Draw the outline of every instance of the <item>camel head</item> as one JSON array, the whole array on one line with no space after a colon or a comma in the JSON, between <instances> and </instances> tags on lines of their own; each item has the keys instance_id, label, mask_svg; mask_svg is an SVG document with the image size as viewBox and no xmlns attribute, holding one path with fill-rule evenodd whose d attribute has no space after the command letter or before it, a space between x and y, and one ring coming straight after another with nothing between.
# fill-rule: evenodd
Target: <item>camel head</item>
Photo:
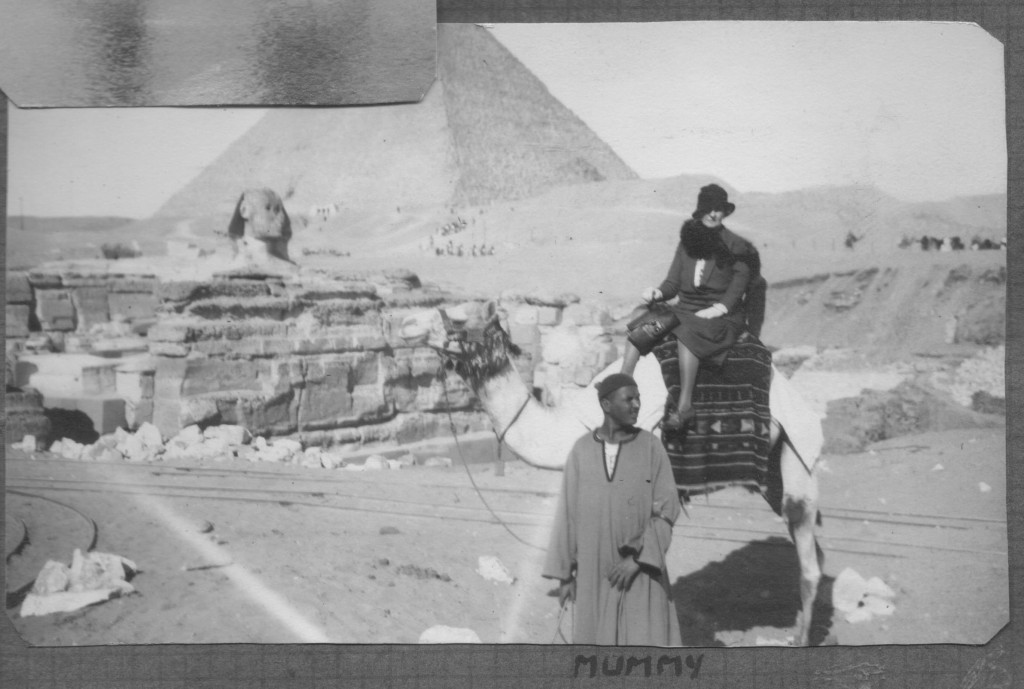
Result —
<instances>
[{"instance_id":1,"label":"camel head","mask_svg":"<svg viewBox=\"0 0 1024 689\"><path fill-rule=\"evenodd\" d=\"M512 358L521 353L502 325L503 313L493 301L485 302L467 302L454 307L422 311L405 317L400 328L400 335L408 343L425 345L437 351L446 370L454 371L476 390L488 380L507 371L512 365Z\"/></svg>"}]
</instances>

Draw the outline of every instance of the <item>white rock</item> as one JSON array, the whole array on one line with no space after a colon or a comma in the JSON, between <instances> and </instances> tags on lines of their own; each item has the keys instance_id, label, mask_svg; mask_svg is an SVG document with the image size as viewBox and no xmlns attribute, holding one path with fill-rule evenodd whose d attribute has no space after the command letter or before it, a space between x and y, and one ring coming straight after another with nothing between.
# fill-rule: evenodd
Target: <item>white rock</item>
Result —
<instances>
[{"instance_id":1,"label":"white rock","mask_svg":"<svg viewBox=\"0 0 1024 689\"><path fill-rule=\"evenodd\" d=\"M895 591L876 576L867 580L865 587L865 591L870 595L879 597L893 599L896 595Z\"/></svg>"},{"instance_id":2,"label":"white rock","mask_svg":"<svg viewBox=\"0 0 1024 689\"><path fill-rule=\"evenodd\" d=\"M388 459L386 462L387 468L390 470L398 470L402 469L404 465L401 461L397 460Z\"/></svg>"},{"instance_id":3,"label":"white rock","mask_svg":"<svg viewBox=\"0 0 1024 689\"><path fill-rule=\"evenodd\" d=\"M126 430L120 427L115 429L113 434L116 445L124 442L128 438L132 436L132 434Z\"/></svg>"},{"instance_id":4,"label":"white rock","mask_svg":"<svg viewBox=\"0 0 1024 689\"><path fill-rule=\"evenodd\" d=\"M203 441L203 433L198 425L193 424L185 427L169 440L167 445L183 448L198 444Z\"/></svg>"},{"instance_id":5,"label":"white rock","mask_svg":"<svg viewBox=\"0 0 1024 689\"><path fill-rule=\"evenodd\" d=\"M979 482L979 490L983 493L987 493L991 491L992 490L991 486L984 482Z\"/></svg>"},{"instance_id":6,"label":"white rock","mask_svg":"<svg viewBox=\"0 0 1024 689\"><path fill-rule=\"evenodd\" d=\"M163 441L162 436L158 428L153 424L149 422L144 422L135 433L134 436L140 440L146 448L163 449Z\"/></svg>"},{"instance_id":7,"label":"white rock","mask_svg":"<svg viewBox=\"0 0 1024 689\"><path fill-rule=\"evenodd\" d=\"M46 595L66 590L70 582L70 569L62 563L52 560L48 560L42 568L36 578L31 591L38 595Z\"/></svg>"},{"instance_id":8,"label":"white rock","mask_svg":"<svg viewBox=\"0 0 1024 689\"><path fill-rule=\"evenodd\" d=\"M453 465L453 461L447 457L434 456L426 459L423 463L423 467L450 467Z\"/></svg>"},{"instance_id":9,"label":"white rock","mask_svg":"<svg viewBox=\"0 0 1024 689\"><path fill-rule=\"evenodd\" d=\"M63 458L71 460L80 460L84 449L83 445L69 438L64 438L61 444L59 453Z\"/></svg>"},{"instance_id":10,"label":"white rock","mask_svg":"<svg viewBox=\"0 0 1024 689\"><path fill-rule=\"evenodd\" d=\"M944 470L944 466L940 463L937 463L934 467L933 465L932 471L940 471Z\"/></svg>"},{"instance_id":11,"label":"white rock","mask_svg":"<svg viewBox=\"0 0 1024 689\"><path fill-rule=\"evenodd\" d=\"M128 436L123 443L119 443L116 449L121 452L128 461L133 462L141 461L143 457L147 454L147 448L142 439L136 436Z\"/></svg>"},{"instance_id":12,"label":"white rock","mask_svg":"<svg viewBox=\"0 0 1024 689\"><path fill-rule=\"evenodd\" d=\"M382 470L388 467L386 458L380 455L370 455L365 461L363 465L365 470Z\"/></svg>"},{"instance_id":13,"label":"white rock","mask_svg":"<svg viewBox=\"0 0 1024 689\"><path fill-rule=\"evenodd\" d=\"M424 644L455 643L471 643L478 644L482 642L477 633L471 629L467 628L459 628L440 625L435 625L424 631L420 636L419 643Z\"/></svg>"},{"instance_id":14,"label":"white rock","mask_svg":"<svg viewBox=\"0 0 1024 689\"><path fill-rule=\"evenodd\" d=\"M28 453L35 452L37 449L37 441L35 435L25 435L21 441L11 446Z\"/></svg>"},{"instance_id":15,"label":"white rock","mask_svg":"<svg viewBox=\"0 0 1024 689\"><path fill-rule=\"evenodd\" d=\"M334 469L345 466L345 462L342 456L328 452L324 452L320 454L321 467L329 469Z\"/></svg>"},{"instance_id":16,"label":"white rock","mask_svg":"<svg viewBox=\"0 0 1024 689\"><path fill-rule=\"evenodd\" d=\"M303 448L301 442L292 439L284 438L273 439L270 445L274 447L287 450L290 454L302 452Z\"/></svg>"},{"instance_id":17,"label":"white rock","mask_svg":"<svg viewBox=\"0 0 1024 689\"><path fill-rule=\"evenodd\" d=\"M312 447L302 453L301 466L309 468L319 468L323 466L320 448Z\"/></svg>"},{"instance_id":18,"label":"white rock","mask_svg":"<svg viewBox=\"0 0 1024 689\"><path fill-rule=\"evenodd\" d=\"M416 459L414 455L410 453L408 453L398 457L395 461L399 462L403 467L407 467L414 466L416 462Z\"/></svg>"},{"instance_id":19,"label":"white rock","mask_svg":"<svg viewBox=\"0 0 1024 689\"><path fill-rule=\"evenodd\" d=\"M252 437L248 430L244 427L239 425L223 424L225 425L213 426L209 427L202 432L205 439L222 438L228 445L242 445L248 443Z\"/></svg>"},{"instance_id":20,"label":"white rock","mask_svg":"<svg viewBox=\"0 0 1024 689\"><path fill-rule=\"evenodd\" d=\"M258 451L260 461L266 462L283 463L287 461L293 454L290 450L284 447L275 446L268 446Z\"/></svg>"},{"instance_id":21,"label":"white rock","mask_svg":"<svg viewBox=\"0 0 1024 689\"><path fill-rule=\"evenodd\" d=\"M513 584L516 580L502 562L496 556L480 556L478 559L478 567L475 571L485 579L500 583Z\"/></svg>"},{"instance_id":22,"label":"white rock","mask_svg":"<svg viewBox=\"0 0 1024 689\"><path fill-rule=\"evenodd\" d=\"M877 615L891 615L896 610L892 600L895 596L895 592L877 577L867 580L851 568L846 568L837 577L833 585L833 607L842 614L849 623L856 623L866 621Z\"/></svg>"}]
</instances>

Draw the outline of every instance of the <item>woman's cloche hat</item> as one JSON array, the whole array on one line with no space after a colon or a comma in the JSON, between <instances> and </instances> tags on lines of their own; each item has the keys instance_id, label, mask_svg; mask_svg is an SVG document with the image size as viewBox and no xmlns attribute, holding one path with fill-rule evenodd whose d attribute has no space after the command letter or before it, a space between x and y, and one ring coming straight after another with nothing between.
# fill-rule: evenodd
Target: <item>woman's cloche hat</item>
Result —
<instances>
[{"instance_id":1,"label":"woman's cloche hat","mask_svg":"<svg viewBox=\"0 0 1024 689\"><path fill-rule=\"evenodd\" d=\"M712 211L717 210L722 210L726 217L735 211L735 204L729 202L727 192L720 186L716 184L710 184L701 188L698 197L696 210L692 214L692 218L700 218Z\"/></svg>"}]
</instances>

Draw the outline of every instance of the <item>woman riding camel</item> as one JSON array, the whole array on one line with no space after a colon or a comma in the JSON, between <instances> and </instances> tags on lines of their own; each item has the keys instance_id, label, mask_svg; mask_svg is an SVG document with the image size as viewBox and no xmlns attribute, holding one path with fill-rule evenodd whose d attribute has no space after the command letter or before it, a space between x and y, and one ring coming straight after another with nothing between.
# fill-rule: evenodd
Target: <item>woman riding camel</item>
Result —
<instances>
[{"instance_id":1,"label":"woman riding camel","mask_svg":"<svg viewBox=\"0 0 1024 689\"><path fill-rule=\"evenodd\" d=\"M695 212L682 225L679 244L666 278L659 287L648 287L641 295L647 304L678 298L670 307L680 322L671 331L678 342L680 389L677 409L665 419L664 426L670 429L682 429L694 417L692 395L699 365L705 361L720 365L728 351L747 328L744 296L752 279L760 275L760 259L754 246L722 225L722 220L734 212L736 206L728 200L727 192L714 183L700 189ZM631 375L642 353L631 343L627 342L622 372Z\"/></svg>"}]
</instances>

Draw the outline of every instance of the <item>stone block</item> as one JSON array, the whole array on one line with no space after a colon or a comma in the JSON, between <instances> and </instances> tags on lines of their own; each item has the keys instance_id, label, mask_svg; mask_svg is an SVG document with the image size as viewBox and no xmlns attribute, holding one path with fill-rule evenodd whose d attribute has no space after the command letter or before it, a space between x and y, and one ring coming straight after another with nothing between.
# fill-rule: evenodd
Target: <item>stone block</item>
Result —
<instances>
[{"instance_id":1,"label":"stone block","mask_svg":"<svg viewBox=\"0 0 1024 689\"><path fill-rule=\"evenodd\" d=\"M115 377L114 368L119 364L117 360L82 354L39 354L22 356L16 364L15 375L18 387L30 386L37 389L45 396L64 397L78 395L94 395L113 394L115 390Z\"/></svg>"},{"instance_id":2,"label":"stone block","mask_svg":"<svg viewBox=\"0 0 1024 689\"><path fill-rule=\"evenodd\" d=\"M439 412L449 410L469 409L474 405L474 395L466 383L459 376L451 375L442 380L431 379L428 385L419 388L416 392L414 410L429 412Z\"/></svg>"},{"instance_id":3,"label":"stone block","mask_svg":"<svg viewBox=\"0 0 1024 689\"><path fill-rule=\"evenodd\" d=\"M192 341L192 328L193 322L185 319L171 319L162 319L148 329L147 338L152 342L161 342L182 343Z\"/></svg>"},{"instance_id":4,"label":"stone block","mask_svg":"<svg viewBox=\"0 0 1024 689\"><path fill-rule=\"evenodd\" d=\"M304 377L307 384L318 381L329 375L334 376L335 381L343 383L346 389L350 390L357 385L377 384L383 381L382 368L380 361L380 355L374 352L345 352L347 353L331 354L312 357L305 359ZM342 370L347 371L347 377L341 374Z\"/></svg>"},{"instance_id":5,"label":"stone block","mask_svg":"<svg viewBox=\"0 0 1024 689\"><path fill-rule=\"evenodd\" d=\"M509 324L528 325L537 325L539 321L539 308L535 306L525 305L520 305L513 308L510 313Z\"/></svg>"},{"instance_id":6,"label":"stone block","mask_svg":"<svg viewBox=\"0 0 1024 689\"><path fill-rule=\"evenodd\" d=\"M213 392L242 390L259 391L263 388L259 380L261 366L256 362L243 360L187 359L182 379L181 395L185 397Z\"/></svg>"},{"instance_id":7,"label":"stone block","mask_svg":"<svg viewBox=\"0 0 1024 689\"><path fill-rule=\"evenodd\" d=\"M111 318L123 317L129 321L135 321L154 318L158 304L156 297L151 293L126 292L122 293L112 292L108 294L109 311Z\"/></svg>"},{"instance_id":8,"label":"stone block","mask_svg":"<svg viewBox=\"0 0 1024 689\"><path fill-rule=\"evenodd\" d=\"M207 395L216 402L219 413L219 423L243 426L254 435L287 435L295 432L298 427L298 417L299 399L291 389L277 394L256 393L243 391Z\"/></svg>"},{"instance_id":9,"label":"stone block","mask_svg":"<svg viewBox=\"0 0 1024 689\"><path fill-rule=\"evenodd\" d=\"M5 298L7 304L30 304L33 300L33 291L26 272L8 272L6 275L6 285Z\"/></svg>"},{"instance_id":10,"label":"stone block","mask_svg":"<svg viewBox=\"0 0 1024 689\"><path fill-rule=\"evenodd\" d=\"M333 282L312 283L293 286L289 291L294 299L309 302L336 299L350 300L355 299L374 299L378 296L377 289L372 283L353 281Z\"/></svg>"},{"instance_id":11,"label":"stone block","mask_svg":"<svg viewBox=\"0 0 1024 689\"><path fill-rule=\"evenodd\" d=\"M114 279L109 282L109 291L112 293L128 293L147 294L153 297L159 281L155 278L135 277L130 278L118 278Z\"/></svg>"},{"instance_id":12,"label":"stone block","mask_svg":"<svg viewBox=\"0 0 1024 689\"><path fill-rule=\"evenodd\" d=\"M182 302L187 301L192 297L193 293L200 289L203 283L196 281L187 280L189 281L162 281L157 284L154 291L154 295L159 302Z\"/></svg>"},{"instance_id":13,"label":"stone block","mask_svg":"<svg viewBox=\"0 0 1024 689\"><path fill-rule=\"evenodd\" d=\"M106 288L109 282L109 278L106 274L96 275L85 275L72 272L62 275L62 285L66 288Z\"/></svg>"},{"instance_id":14,"label":"stone block","mask_svg":"<svg viewBox=\"0 0 1024 689\"><path fill-rule=\"evenodd\" d=\"M154 418L154 401L151 399L142 399L140 400L125 400L125 422L128 429L134 431L138 429L145 423L152 423Z\"/></svg>"},{"instance_id":15,"label":"stone block","mask_svg":"<svg viewBox=\"0 0 1024 689\"><path fill-rule=\"evenodd\" d=\"M174 358L183 358L188 356L191 351L191 345L186 344L159 342L153 342L149 344L149 353L155 356Z\"/></svg>"},{"instance_id":16,"label":"stone block","mask_svg":"<svg viewBox=\"0 0 1024 689\"><path fill-rule=\"evenodd\" d=\"M521 347L526 348L535 348L539 346L540 338L540 331L536 323L531 323L525 324L513 322L510 325L510 330L509 334L512 342Z\"/></svg>"},{"instance_id":17,"label":"stone block","mask_svg":"<svg viewBox=\"0 0 1024 689\"><path fill-rule=\"evenodd\" d=\"M78 330L87 331L95 325L109 322L109 308L108 293L106 287L77 287L69 289L76 315Z\"/></svg>"},{"instance_id":18,"label":"stone block","mask_svg":"<svg viewBox=\"0 0 1024 689\"><path fill-rule=\"evenodd\" d=\"M84 412L92 421L95 431L101 435L112 433L117 429L126 425L125 408L125 401L119 397L108 395L88 395L71 397L46 396L46 407L52 409L61 409Z\"/></svg>"},{"instance_id":19,"label":"stone block","mask_svg":"<svg viewBox=\"0 0 1024 689\"><path fill-rule=\"evenodd\" d=\"M578 303L566 306L561 315L561 322L573 325L581 326L594 325L607 326L613 324L613 319L607 308L599 305Z\"/></svg>"},{"instance_id":20,"label":"stone block","mask_svg":"<svg viewBox=\"0 0 1024 689\"><path fill-rule=\"evenodd\" d=\"M7 338L25 338L29 336L29 324L32 310L30 305L26 304L12 304L8 303L6 306L6 313L5 332Z\"/></svg>"},{"instance_id":21,"label":"stone block","mask_svg":"<svg viewBox=\"0 0 1024 689\"><path fill-rule=\"evenodd\" d=\"M62 286L62 279L59 273L53 271L37 270L30 270L28 273L28 279L32 287L38 289L47 289L58 288Z\"/></svg>"},{"instance_id":22,"label":"stone block","mask_svg":"<svg viewBox=\"0 0 1024 689\"><path fill-rule=\"evenodd\" d=\"M185 312L201 318L213 320L229 320L234 319L243 320L252 318L282 321L289 312L291 305L288 299L267 296L248 299L241 299L229 297L217 297L194 301L187 306Z\"/></svg>"},{"instance_id":23,"label":"stone block","mask_svg":"<svg viewBox=\"0 0 1024 689\"><path fill-rule=\"evenodd\" d=\"M242 321L206 321L198 319L188 320L190 341L213 340L227 340L238 341L254 337L289 337L289 324L281 321L254 318Z\"/></svg>"},{"instance_id":24,"label":"stone block","mask_svg":"<svg viewBox=\"0 0 1024 689\"><path fill-rule=\"evenodd\" d=\"M430 349L422 348L405 349L395 350L393 357L387 358L388 364L385 368L385 374L384 379L386 384L414 385L426 383L428 379L436 377L442 363L437 353ZM414 382L419 379L420 383Z\"/></svg>"},{"instance_id":25,"label":"stone block","mask_svg":"<svg viewBox=\"0 0 1024 689\"><path fill-rule=\"evenodd\" d=\"M372 385L356 385L352 391L352 404L351 417L346 422L369 423L377 423L393 416L394 412L393 405L389 402L382 386L374 384Z\"/></svg>"},{"instance_id":26,"label":"stone block","mask_svg":"<svg viewBox=\"0 0 1024 689\"><path fill-rule=\"evenodd\" d=\"M60 289L36 289L36 314L43 330L75 330L75 308L67 291Z\"/></svg>"},{"instance_id":27,"label":"stone block","mask_svg":"<svg viewBox=\"0 0 1024 689\"><path fill-rule=\"evenodd\" d=\"M264 338L248 338L241 340L206 340L198 341L190 345L190 350L201 354L206 357L217 359L251 359L263 356L264 348Z\"/></svg>"},{"instance_id":28,"label":"stone block","mask_svg":"<svg viewBox=\"0 0 1024 689\"><path fill-rule=\"evenodd\" d=\"M552 306L541 306L537 308L537 323L541 326L555 326L560 322L561 312L559 308Z\"/></svg>"},{"instance_id":29,"label":"stone block","mask_svg":"<svg viewBox=\"0 0 1024 689\"><path fill-rule=\"evenodd\" d=\"M359 324L377 324L381 323L380 302L369 299L330 299L323 301L316 302L308 311L318 324L325 327L340 325Z\"/></svg>"},{"instance_id":30,"label":"stone block","mask_svg":"<svg viewBox=\"0 0 1024 689\"><path fill-rule=\"evenodd\" d=\"M135 401L153 398L155 390L155 370L141 370L130 368L118 367L115 371L115 391L126 400Z\"/></svg>"}]
</instances>

